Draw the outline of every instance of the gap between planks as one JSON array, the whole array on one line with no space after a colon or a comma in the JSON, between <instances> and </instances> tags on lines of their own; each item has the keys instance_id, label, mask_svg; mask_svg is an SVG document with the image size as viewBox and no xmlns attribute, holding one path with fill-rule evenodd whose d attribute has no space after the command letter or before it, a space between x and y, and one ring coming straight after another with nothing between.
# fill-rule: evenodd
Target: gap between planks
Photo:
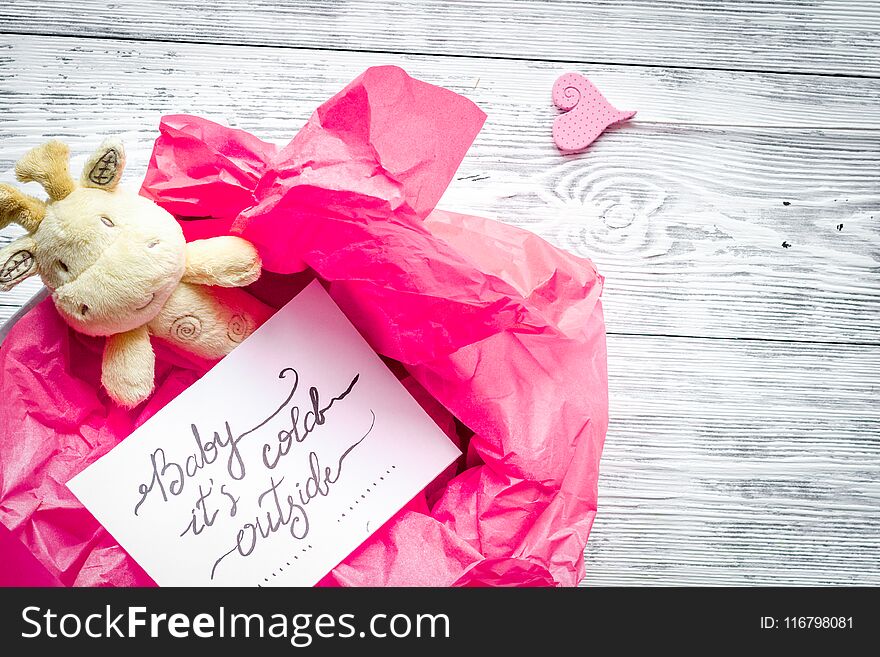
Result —
<instances>
[{"instance_id":1,"label":"gap between planks","mask_svg":"<svg viewBox=\"0 0 880 657\"><path fill-rule=\"evenodd\" d=\"M398 50L390 48L375 49L369 48L323 47L319 45L300 45L260 43L237 43L221 40L211 40L195 36L188 39L137 36L125 34L67 34L59 32L44 32L32 30L22 31L2 29L0 35L63 38L86 38L98 41L106 40L113 41L123 40L149 43L178 45L184 43L196 45L282 49L287 50L305 50L319 52L400 56L412 56L472 59L481 61L492 60L553 64L567 64L572 67L615 66L637 67L654 69L662 66L656 63L617 61L579 60L573 63L572 59L531 56L476 54L468 54L445 52L433 55L429 52ZM860 79L871 80L880 79L880 75L851 72L822 72L795 70L784 71L756 68L738 68L703 66L679 64L666 64L661 67L670 70L718 72L771 75L776 76L799 75L814 77L839 77L856 80ZM752 127L746 123L739 127Z\"/></svg>"}]
</instances>

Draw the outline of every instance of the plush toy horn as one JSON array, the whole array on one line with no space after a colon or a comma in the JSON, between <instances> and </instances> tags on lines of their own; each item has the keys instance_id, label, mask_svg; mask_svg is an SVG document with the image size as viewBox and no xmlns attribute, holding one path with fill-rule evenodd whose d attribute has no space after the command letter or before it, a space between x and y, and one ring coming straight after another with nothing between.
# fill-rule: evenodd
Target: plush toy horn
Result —
<instances>
[{"instance_id":1,"label":"plush toy horn","mask_svg":"<svg viewBox=\"0 0 880 657\"><path fill-rule=\"evenodd\" d=\"M42 185L52 201L58 201L69 195L75 189L75 183L70 175L68 166L69 152L68 146L58 140L52 140L29 151L15 166L16 176L19 181L24 182L36 181Z\"/></svg>"},{"instance_id":2,"label":"plush toy horn","mask_svg":"<svg viewBox=\"0 0 880 657\"><path fill-rule=\"evenodd\" d=\"M17 223L30 233L34 233L37 229L45 214L45 202L25 194L11 185L0 184L0 230L12 223Z\"/></svg>"}]
</instances>

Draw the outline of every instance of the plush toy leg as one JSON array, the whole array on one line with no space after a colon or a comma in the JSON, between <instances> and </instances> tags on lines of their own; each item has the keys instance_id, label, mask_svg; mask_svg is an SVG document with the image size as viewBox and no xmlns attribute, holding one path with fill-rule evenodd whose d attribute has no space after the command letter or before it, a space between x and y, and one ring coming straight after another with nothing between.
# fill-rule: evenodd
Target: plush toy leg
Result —
<instances>
[{"instance_id":1,"label":"plush toy leg","mask_svg":"<svg viewBox=\"0 0 880 657\"><path fill-rule=\"evenodd\" d=\"M111 398L122 406L133 407L148 398L154 387L155 356L151 346L149 333L146 325L124 333L109 336L106 342L103 357L102 383Z\"/></svg>"},{"instance_id":2,"label":"plush toy leg","mask_svg":"<svg viewBox=\"0 0 880 657\"><path fill-rule=\"evenodd\" d=\"M273 310L243 290L181 283L171 296L156 318L149 323L149 330L155 336L165 340L180 348L207 359L214 360L224 357L270 317Z\"/></svg>"}]
</instances>

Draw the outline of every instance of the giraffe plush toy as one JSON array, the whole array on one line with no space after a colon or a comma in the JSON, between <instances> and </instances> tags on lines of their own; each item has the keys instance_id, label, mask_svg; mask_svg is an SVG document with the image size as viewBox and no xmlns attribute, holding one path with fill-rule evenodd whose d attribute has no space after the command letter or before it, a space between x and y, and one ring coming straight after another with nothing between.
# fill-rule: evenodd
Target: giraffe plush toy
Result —
<instances>
[{"instance_id":1,"label":"giraffe plush toy","mask_svg":"<svg viewBox=\"0 0 880 657\"><path fill-rule=\"evenodd\" d=\"M78 184L69 175L67 145L53 140L29 152L15 165L16 175L20 182L40 182L49 197L47 203L27 195L12 186L0 184L0 230L14 221L28 232L0 251L0 290L7 291L31 275L39 274L62 318L76 330L91 336L106 336L101 380L110 397L119 404L131 408L148 398L153 391L155 358L151 342L151 335L209 360L223 357L267 319L272 310L239 288L255 281L261 274L261 260L252 244L232 235L187 243L175 217L146 198L117 187L126 161L121 142L108 138L87 161Z\"/></svg>"}]
</instances>

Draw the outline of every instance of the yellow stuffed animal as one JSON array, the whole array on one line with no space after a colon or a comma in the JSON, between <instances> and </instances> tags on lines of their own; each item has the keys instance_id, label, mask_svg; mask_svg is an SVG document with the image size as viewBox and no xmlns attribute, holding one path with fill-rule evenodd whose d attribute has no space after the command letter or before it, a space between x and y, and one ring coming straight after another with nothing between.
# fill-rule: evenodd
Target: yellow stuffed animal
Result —
<instances>
[{"instance_id":1,"label":"yellow stuffed animal","mask_svg":"<svg viewBox=\"0 0 880 657\"><path fill-rule=\"evenodd\" d=\"M107 336L103 359L102 383L112 399L129 408L148 398L153 391L155 358L149 336L155 336L207 359L221 359L271 315L271 309L241 290L228 289L247 285L260 278L261 260L252 244L233 235L186 243L181 228L171 214L140 195L117 188L126 160L121 142L108 138L85 164L79 185L69 175L67 145L53 140L29 152L16 165L17 180L39 182L50 197L45 203L8 185L0 185L0 229L14 221L29 232L0 251L0 289L7 291L32 274L39 274L63 319L76 330L91 336Z\"/></svg>"}]
</instances>

